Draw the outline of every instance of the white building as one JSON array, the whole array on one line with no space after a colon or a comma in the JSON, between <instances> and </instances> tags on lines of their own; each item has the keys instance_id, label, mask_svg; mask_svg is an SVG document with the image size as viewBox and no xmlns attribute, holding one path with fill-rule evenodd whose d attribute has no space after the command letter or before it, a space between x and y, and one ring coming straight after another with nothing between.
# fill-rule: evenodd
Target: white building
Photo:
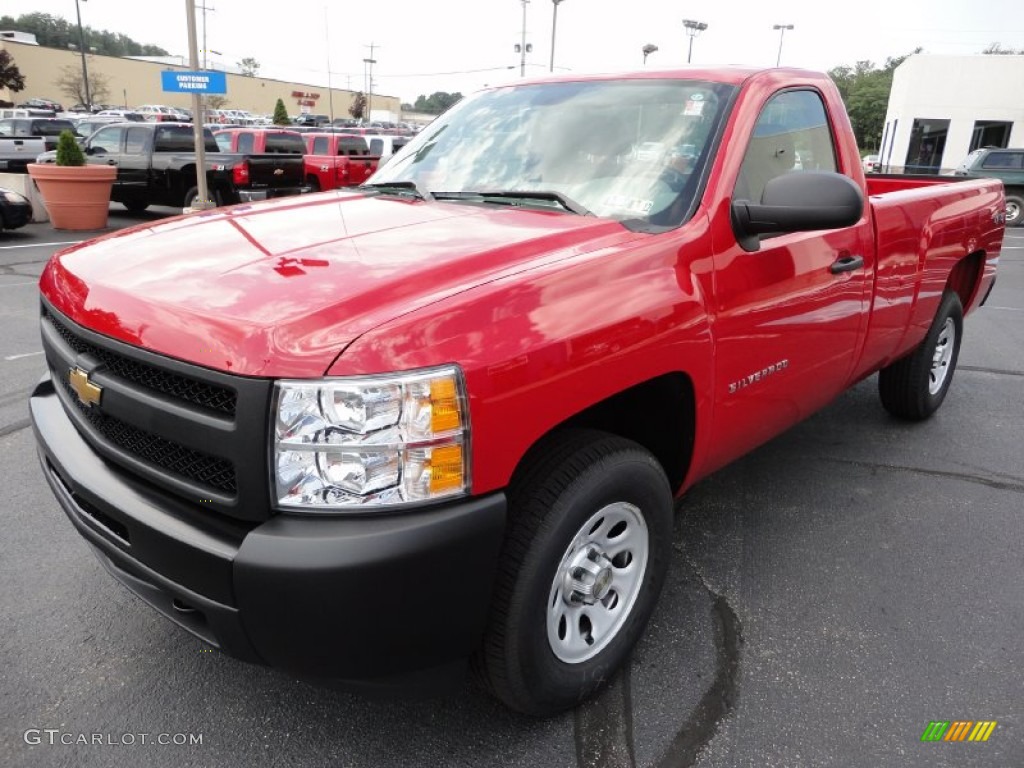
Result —
<instances>
[{"instance_id":1,"label":"white building","mask_svg":"<svg viewBox=\"0 0 1024 768\"><path fill-rule=\"evenodd\" d=\"M987 146L1008 147L1024 147L1024 55L980 55L954 56L914 54L895 69L884 127L880 155L884 172L913 172L934 174L954 169L974 149Z\"/></svg>"}]
</instances>

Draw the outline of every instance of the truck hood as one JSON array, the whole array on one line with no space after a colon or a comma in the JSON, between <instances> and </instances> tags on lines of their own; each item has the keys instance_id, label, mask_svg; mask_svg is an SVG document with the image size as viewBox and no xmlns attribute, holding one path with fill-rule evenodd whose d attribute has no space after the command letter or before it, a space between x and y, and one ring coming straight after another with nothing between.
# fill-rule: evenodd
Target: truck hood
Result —
<instances>
[{"instance_id":1,"label":"truck hood","mask_svg":"<svg viewBox=\"0 0 1024 768\"><path fill-rule=\"evenodd\" d=\"M559 213L421 201L338 192L221 209L137 226L65 250L52 257L40 280L41 292L55 308L81 325L124 342L204 366L246 375L308 377L321 375L350 341L382 323L473 287L542 264L636 237L617 222Z\"/></svg>"}]
</instances>

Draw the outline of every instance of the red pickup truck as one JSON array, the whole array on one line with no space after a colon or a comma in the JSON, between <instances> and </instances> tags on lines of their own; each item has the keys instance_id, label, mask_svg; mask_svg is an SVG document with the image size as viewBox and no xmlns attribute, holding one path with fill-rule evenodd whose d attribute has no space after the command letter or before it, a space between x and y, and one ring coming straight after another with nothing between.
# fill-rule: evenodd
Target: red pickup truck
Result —
<instances>
[{"instance_id":1,"label":"red pickup truck","mask_svg":"<svg viewBox=\"0 0 1024 768\"><path fill-rule=\"evenodd\" d=\"M230 654L305 677L380 683L447 680L471 659L491 690L514 709L545 715L574 705L606 682L642 634L662 586L672 552L673 500L705 476L830 402L846 388L877 372L882 405L898 418L925 419L950 392L966 314L982 304L993 284L1004 233L1004 195L1000 181L865 177L840 96L828 76L800 70L728 68L527 81L483 90L439 117L363 187L329 196L284 199L147 224L56 253L41 276L41 330L48 372L29 402L45 478L71 521L113 576L183 628Z\"/></svg>"},{"instance_id":2,"label":"red pickup truck","mask_svg":"<svg viewBox=\"0 0 1024 768\"><path fill-rule=\"evenodd\" d=\"M377 169L380 157L371 155L366 139L361 136L336 133L305 133L303 137L306 149L305 162L306 180L314 192L320 190L324 191L342 187L359 185L366 181Z\"/></svg>"}]
</instances>

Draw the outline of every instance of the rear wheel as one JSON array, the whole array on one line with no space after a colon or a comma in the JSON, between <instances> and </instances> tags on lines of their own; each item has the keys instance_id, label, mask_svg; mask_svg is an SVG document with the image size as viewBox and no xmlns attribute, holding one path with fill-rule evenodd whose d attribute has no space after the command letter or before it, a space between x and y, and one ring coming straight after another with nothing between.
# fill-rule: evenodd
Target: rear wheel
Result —
<instances>
[{"instance_id":1,"label":"rear wheel","mask_svg":"<svg viewBox=\"0 0 1024 768\"><path fill-rule=\"evenodd\" d=\"M321 191L321 187L318 178L315 176L310 176L307 178L307 182L310 187L310 192L315 193Z\"/></svg>"},{"instance_id":2,"label":"rear wheel","mask_svg":"<svg viewBox=\"0 0 1024 768\"><path fill-rule=\"evenodd\" d=\"M186 192L183 205L184 208L191 208L199 195L198 187L192 187ZM216 206L222 205L222 198L220 192L215 189L209 189L208 193L210 197L214 202Z\"/></svg>"},{"instance_id":3,"label":"rear wheel","mask_svg":"<svg viewBox=\"0 0 1024 768\"><path fill-rule=\"evenodd\" d=\"M1007 226L1020 226L1024 217L1024 198L1018 195L1014 194L1012 195L1007 195L1005 199L1005 208L1006 220L1005 222Z\"/></svg>"},{"instance_id":4,"label":"rear wheel","mask_svg":"<svg viewBox=\"0 0 1024 768\"><path fill-rule=\"evenodd\" d=\"M149 206L148 202L141 200L126 200L121 204L131 213L136 214L144 212Z\"/></svg>"},{"instance_id":5,"label":"rear wheel","mask_svg":"<svg viewBox=\"0 0 1024 768\"><path fill-rule=\"evenodd\" d=\"M910 420L922 420L931 416L941 405L951 384L957 362L963 329L963 313L958 294L947 290L944 294L933 322L925 338L913 352L883 369L879 375L879 393L883 406L893 415Z\"/></svg>"},{"instance_id":6,"label":"rear wheel","mask_svg":"<svg viewBox=\"0 0 1024 768\"><path fill-rule=\"evenodd\" d=\"M534 715L548 715L580 703L609 681L639 639L654 608L667 571L672 531L672 494L665 474L653 455L634 442L600 432L576 431L558 435L541 448L510 490L510 527L499 565L499 575L484 643L476 663L491 691L511 708Z\"/></svg>"}]
</instances>

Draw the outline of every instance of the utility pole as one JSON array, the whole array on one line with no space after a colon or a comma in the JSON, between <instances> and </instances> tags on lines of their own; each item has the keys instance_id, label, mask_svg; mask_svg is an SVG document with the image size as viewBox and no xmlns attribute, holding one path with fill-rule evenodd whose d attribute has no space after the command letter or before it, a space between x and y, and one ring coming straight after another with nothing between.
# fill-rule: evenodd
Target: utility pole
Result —
<instances>
[{"instance_id":1,"label":"utility pole","mask_svg":"<svg viewBox=\"0 0 1024 768\"><path fill-rule=\"evenodd\" d=\"M196 157L196 174L198 195L190 207L194 210L207 210L215 207L215 202L210 199L207 183L205 153L203 107L201 95L197 92L192 93L194 146ZM193 71L198 69L199 62L195 13L195 0L185 0L188 31L188 37L190 60L190 66Z\"/></svg>"},{"instance_id":2,"label":"utility pole","mask_svg":"<svg viewBox=\"0 0 1024 768\"><path fill-rule=\"evenodd\" d=\"M373 74L373 65L377 62L374 58L374 49L380 47L372 42L369 46L363 46L370 48L370 56L364 59L364 64L368 65L368 75L366 111L366 121L371 120L372 110Z\"/></svg>"},{"instance_id":3,"label":"utility pole","mask_svg":"<svg viewBox=\"0 0 1024 768\"><path fill-rule=\"evenodd\" d=\"M83 75L83 82L85 94L86 106L90 113L92 112L91 98L86 59L86 50L84 32L82 25L79 4L79 0L76 0L76 10L80 41L80 47Z\"/></svg>"},{"instance_id":4,"label":"utility pole","mask_svg":"<svg viewBox=\"0 0 1024 768\"><path fill-rule=\"evenodd\" d=\"M202 68L204 71L208 69L207 54L208 54L207 43L207 30L206 11L213 11L217 10L213 6L208 7L204 4L196 7L202 9L202 22L203 26L202 37L203 64Z\"/></svg>"},{"instance_id":5,"label":"utility pole","mask_svg":"<svg viewBox=\"0 0 1024 768\"><path fill-rule=\"evenodd\" d=\"M553 6L551 54L550 61L549 72L553 72L555 57L555 51L556 31L558 6L565 0L552 0Z\"/></svg>"},{"instance_id":6,"label":"utility pole","mask_svg":"<svg viewBox=\"0 0 1024 768\"><path fill-rule=\"evenodd\" d=\"M329 104L331 124L333 125L334 121L333 92L331 76L330 51L330 45L328 11L326 4L324 8L325 22L326 56L329 100Z\"/></svg>"},{"instance_id":7,"label":"utility pole","mask_svg":"<svg viewBox=\"0 0 1024 768\"><path fill-rule=\"evenodd\" d=\"M521 77L525 77L525 70L527 49L526 36L527 8L528 0L521 0L522 6L522 17L521 40L520 50L521 60L520 67L521 73Z\"/></svg>"}]
</instances>

